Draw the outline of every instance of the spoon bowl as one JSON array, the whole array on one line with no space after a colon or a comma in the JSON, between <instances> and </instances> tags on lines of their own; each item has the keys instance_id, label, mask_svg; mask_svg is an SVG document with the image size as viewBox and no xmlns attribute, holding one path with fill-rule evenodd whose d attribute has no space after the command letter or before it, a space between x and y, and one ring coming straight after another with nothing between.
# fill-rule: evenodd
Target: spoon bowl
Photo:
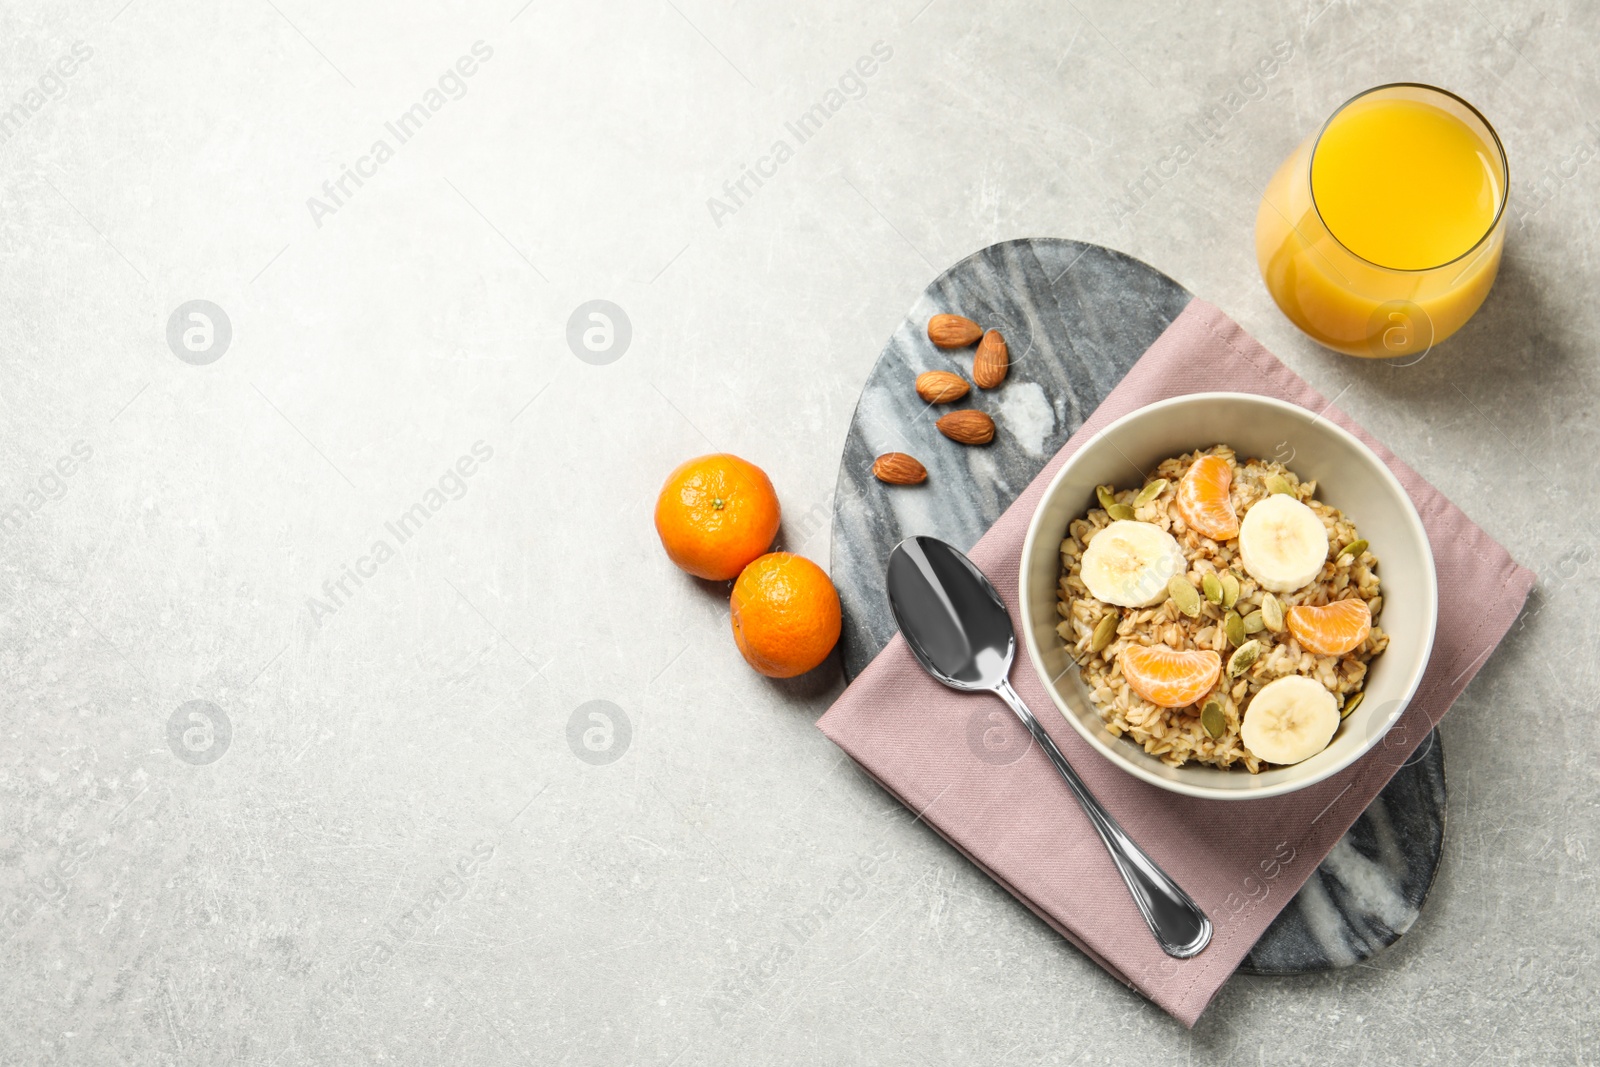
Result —
<instances>
[{"instance_id":1,"label":"spoon bowl","mask_svg":"<svg viewBox=\"0 0 1600 1067\"><path fill-rule=\"evenodd\" d=\"M1016 651L1015 632L1005 606L994 586L968 558L944 542L930 537L914 537L900 543L891 554L886 579L891 610L916 660L939 682L962 691L990 691L1007 679Z\"/></svg>"}]
</instances>

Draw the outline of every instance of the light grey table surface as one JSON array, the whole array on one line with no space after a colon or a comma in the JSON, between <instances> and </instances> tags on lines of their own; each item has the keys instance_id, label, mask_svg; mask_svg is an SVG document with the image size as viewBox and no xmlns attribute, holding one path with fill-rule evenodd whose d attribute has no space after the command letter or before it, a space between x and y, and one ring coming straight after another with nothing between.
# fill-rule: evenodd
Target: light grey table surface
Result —
<instances>
[{"instance_id":1,"label":"light grey table surface","mask_svg":"<svg viewBox=\"0 0 1600 1067\"><path fill-rule=\"evenodd\" d=\"M1597 1043L1597 799L1595 462L1600 8L1576 4L1165 3L716 5L711 3L343 4L111 1L10 5L0 15L0 326L0 1018L3 1064L1429 1063L1592 1063ZM824 560L838 457L857 392L889 332L934 273L984 244L1042 234L1123 248L1226 310L1438 485L1542 577L1527 615L1444 723L1451 787L1446 856L1424 917L1396 947L1362 967L1300 980L1235 977L1191 1033L1108 978L865 780L812 725L838 689L837 672L775 685L744 668L727 631L724 593L667 565L650 524L654 493L674 462L716 448L760 462L779 486L789 547ZM1457 338L1409 368L1349 361L1300 338L1261 288L1250 237L1261 184L1298 140L1353 91L1399 78L1453 87L1491 116L1509 149L1514 185L1506 263L1484 310ZM608 352L568 344L573 312L597 298L621 308ZM803 142L790 126L820 103Z\"/></svg>"}]
</instances>

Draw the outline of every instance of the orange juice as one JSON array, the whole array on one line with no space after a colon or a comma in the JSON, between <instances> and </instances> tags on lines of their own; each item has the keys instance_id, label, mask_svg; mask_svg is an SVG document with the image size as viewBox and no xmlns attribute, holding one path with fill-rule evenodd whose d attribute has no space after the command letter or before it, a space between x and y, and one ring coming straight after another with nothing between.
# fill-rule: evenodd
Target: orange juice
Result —
<instances>
[{"instance_id":1,"label":"orange juice","mask_svg":"<svg viewBox=\"0 0 1600 1067\"><path fill-rule=\"evenodd\" d=\"M1367 91L1344 106L1282 165L1267 187L1256 221L1256 248L1263 277L1277 304L1296 325L1322 344L1353 355L1388 357L1419 354L1457 330L1482 303L1495 277L1503 245L1507 171L1503 151L1491 127L1465 101L1429 86L1393 85Z\"/></svg>"}]
</instances>

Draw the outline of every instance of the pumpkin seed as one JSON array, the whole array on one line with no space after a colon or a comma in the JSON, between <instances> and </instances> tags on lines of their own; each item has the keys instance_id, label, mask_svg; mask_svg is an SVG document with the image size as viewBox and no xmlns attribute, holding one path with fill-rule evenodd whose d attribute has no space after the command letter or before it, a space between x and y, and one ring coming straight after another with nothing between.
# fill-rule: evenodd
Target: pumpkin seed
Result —
<instances>
[{"instance_id":1,"label":"pumpkin seed","mask_svg":"<svg viewBox=\"0 0 1600 1067\"><path fill-rule=\"evenodd\" d=\"M1222 606L1231 609L1237 601L1241 591L1241 582L1230 570L1223 572L1220 578L1223 590Z\"/></svg>"},{"instance_id":2,"label":"pumpkin seed","mask_svg":"<svg viewBox=\"0 0 1600 1067\"><path fill-rule=\"evenodd\" d=\"M1349 717L1361 703L1364 697L1364 690L1357 693L1347 701L1340 714L1341 720Z\"/></svg>"},{"instance_id":3,"label":"pumpkin seed","mask_svg":"<svg viewBox=\"0 0 1600 1067\"><path fill-rule=\"evenodd\" d=\"M1091 637L1090 651L1096 653L1103 651L1111 642L1115 636L1119 620L1119 613L1112 612L1103 617L1096 626Z\"/></svg>"},{"instance_id":4,"label":"pumpkin seed","mask_svg":"<svg viewBox=\"0 0 1600 1067\"><path fill-rule=\"evenodd\" d=\"M1124 503L1113 503L1106 508L1108 516L1114 520L1133 520L1135 516L1134 508Z\"/></svg>"},{"instance_id":5,"label":"pumpkin seed","mask_svg":"<svg viewBox=\"0 0 1600 1067\"><path fill-rule=\"evenodd\" d=\"M1246 614L1243 619L1244 632L1248 635L1259 633L1266 627L1262 610L1258 610Z\"/></svg>"},{"instance_id":6,"label":"pumpkin seed","mask_svg":"<svg viewBox=\"0 0 1600 1067\"><path fill-rule=\"evenodd\" d=\"M1221 582L1214 573L1206 573L1202 580L1202 586L1206 598L1214 604L1221 604L1223 599L1223 587Z\"/></svg>"},{"instance_id":7,"label":"pumpkin seed","mask_svg":"<svg viewBox=\"0 0 1600 1067\"><path fill-rule=\"evenodd\" d=\"M1206 701L1200 717L1201 725L1209 736L1214 739L1220 739L1225 732L1226 724L1222 703L1217 698L1213 697Z\"/></svg>"},{"instance_id":8,"label":"pumpkin seed","mask_svg":"<svg viewBox=\"0 0 1600 1067\"><path fill-rule=\"evenodd\" d=\"M1108 510L1115 504L1115 500L1113 487L1109 485L1096 486L1096 495L1101 508Z\"/></svg>"},{"instance_id":9,"label":"pumpkin seed","mask_svg":"<svg viewBox=\"0 0 1600 1067\"><path fill-rule=\"evenodd\" d=\"M1336 558L1336 562L1343 559L1347 554L1353 560L1359 559L1361 554L1368 548L1368 541L1365 539L1357 539L1341 549Z\"/></svg>"},{"instance_id":10,"label":"pumpkin seed","mask_svg":"<svg viewBox=\"0 0 1600 1067\"><path fill-rule=\"evenodd\" d=\"M1252 639L1239 646L1229 659L1227 667L1229 676L1236 678L1246 672L1259 658L1261 646L1259 641Z\"/></svg>"},{"instance_id":11,"label":"pumpkin seed","mask_svg":"<svg viewBox=\"0 0 1600 1067\"><path fill-rule=\"evenodd\" d=\"M1200 594L1186 578L1180 575L1172 577L1168 584L1168 592L1176 608L1190 618L1198 617L1202 608L1202 599Z\"/></svg>"},{"instance_id":12,"label":"pumpkin seed","mask_svg":"<svg viewBox=\"0 0 1600 1067\"><path fill-rule=\"evenodd\" d=\"M1285 615L1282 602L1270 592L1263 595L1261 610L1262 619L1267 629L1275 633L1282 632L1285 626Z\"/></svg>"},{"instance_id":13,"label":"pumpkin seed","mask_svg":"<svg viewBox=\"0 0 1600 1067\"><path fill-rule=\"evenodd\" d=\"M1224 620L1224 629L1229 643L1237 648L1243 645L1246 638L1243 620L1236 611L1228 610Z\"/></svg>"},{"instance_id":14,"label":"pumpkin seed","mask_svg":"<svg viewBox=\"0 0 1600 1067\"><path fill-rule=\"evenodd\" d=\"M1157 498L1168 487L1169 483L1166 479L1157 479L1150 482L1139 492L1134 501L1134 507L1140 507L1146 505Z\"/></svg>"},{"instance_id":15,"label":"pumpkin seed","mask_svg":"<svg viewBox=\"0 0 1600 1067\"><path fill-rule=\"evenodd\" d=\"M1263 483L1271 495L1281 494L1295 494L1294 488L1287 478L1275 473L1266 476Z\"/></svg>"}]
</instances>

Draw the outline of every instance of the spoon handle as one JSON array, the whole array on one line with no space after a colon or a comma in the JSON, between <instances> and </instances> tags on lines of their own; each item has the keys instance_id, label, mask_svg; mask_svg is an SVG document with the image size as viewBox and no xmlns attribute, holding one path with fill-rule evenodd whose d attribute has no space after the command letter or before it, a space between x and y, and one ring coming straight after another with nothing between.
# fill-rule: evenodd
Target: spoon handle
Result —
<instances>
[{"instance_id":1,"label":"spoon handle","mask_svg":"<svg viewBox=\"0 0 1600 1067\"><path fill-rule=\"evenodd\" d=\"M1174 958L1194 957L1206 947L1213 933L1212 924L1197 904L1134 842L1091 793L1007 679L1002 679L994 691L1010 706L1063 777L1101 837L1149 927L1163 950Z\"/></svg>"}]
</instances>

